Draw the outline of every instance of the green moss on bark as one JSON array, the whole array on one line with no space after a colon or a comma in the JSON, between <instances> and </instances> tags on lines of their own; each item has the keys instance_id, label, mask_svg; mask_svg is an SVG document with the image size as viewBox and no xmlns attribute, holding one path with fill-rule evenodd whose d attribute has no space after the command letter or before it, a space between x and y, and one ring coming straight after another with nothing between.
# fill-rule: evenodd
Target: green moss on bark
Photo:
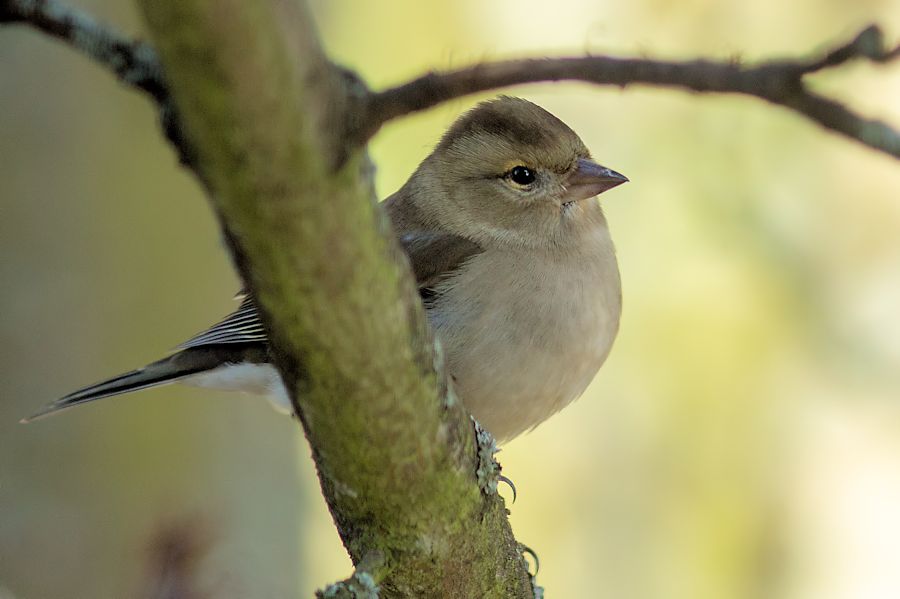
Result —
<instances>
[{"instance_id":1,"label":"green moss on bark","mask_svg":"<svg viewBox=\"0 0 900 599\"><path fill-rule=\"evenodd\" d=\"M142 6L161 57L186 134L196 154L196 169L209 190L242 275L258 299L270 336L276 361L294 397L319 470L323 492L354 564L375 552L385 558L367 573L384 597L530 597L528 573L509 528L502 500L495 493L483 494L476 480L478 461L472 426L460 403L446 400L446 385L407 266L375 200L371 172L363 150L345 147L341 124L350 120L354 94L348 78L324 59L305 8L290 2L244 2L236 0L143 0Z\"/></svg>"}]
</instances>

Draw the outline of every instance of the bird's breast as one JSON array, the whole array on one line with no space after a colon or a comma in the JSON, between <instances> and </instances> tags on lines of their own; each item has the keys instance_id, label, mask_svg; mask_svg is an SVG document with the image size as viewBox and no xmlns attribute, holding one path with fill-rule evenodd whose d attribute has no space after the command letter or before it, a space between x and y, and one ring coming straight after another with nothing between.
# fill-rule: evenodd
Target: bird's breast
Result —
<instances>
[{"instance_id":1,"label":"bird's breast","mask_svg":"<svg viewBox=\"0 0 900 599\"><path fill-rule=\"evenodd\" d=\"M544 254L488 250L472 259L456 275L439 286L436 300L429 311L429 318L445 349L449 370L454 379L457 392L471 413L500 440L509 439L535 426L579 396L588 385L607 356L617 331L621 306L620 282L612 245L607 241L579 254Z\"/></svg>"}]
</instances>

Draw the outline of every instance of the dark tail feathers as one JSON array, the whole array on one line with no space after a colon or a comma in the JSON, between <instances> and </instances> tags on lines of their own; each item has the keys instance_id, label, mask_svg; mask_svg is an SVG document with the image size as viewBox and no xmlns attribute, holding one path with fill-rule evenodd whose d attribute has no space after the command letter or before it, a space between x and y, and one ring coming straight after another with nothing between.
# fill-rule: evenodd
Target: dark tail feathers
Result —
<instances>
[{"instance_id":1,"label":"dark tail feathers","mask_svg":"<svg viewBox=\"0 0 900 599\"><path fill-rule=\"evenodd\" d=\"M268 361L268 349L265 343L230 343L207 345L186 349L143 367L71 393L48 405L36 414L22 420L28 422L56 413L63 410L99 399L148 388L172 382L228 364L245 363L262 363Z\"/></svg>"},{"instance_id":2,"label":"dark tail feathers","mask_svg":"<svg viewBox=\"0 0 900 599\"><path fill-rule=\"evenodd\" d=\"M20 421L26 423L51 415L66 409L107 397L113 396L170 383L209 369L211 365L207 364L178 364L175 358L177 354L140 368L73 392L49 404L38 412Z\"/></svg>"}]
</instances>

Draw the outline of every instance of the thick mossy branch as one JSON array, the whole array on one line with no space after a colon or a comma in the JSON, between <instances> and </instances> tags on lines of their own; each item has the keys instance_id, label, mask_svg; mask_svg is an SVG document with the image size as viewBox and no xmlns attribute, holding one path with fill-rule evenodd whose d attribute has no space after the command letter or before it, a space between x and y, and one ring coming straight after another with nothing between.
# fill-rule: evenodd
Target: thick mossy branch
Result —
<instances>
[{"instance_id":1,"label":"thick mossy branch","mask_svg":"<svg viewBox=\"0 0 900 599\"><path fill-rule=\"evenodd\" d=\"M473 428L461 405L445 393L446 384L407 265L374 197L371 167L361 150L345 151L340 127L355 99L354 81L324 58L306 12L294 3L209 0L146 0L142 6L166 70L187 138L196 150L195 166L210 191L243 276L256 297L267 325L275 360L292 394L316 460L324 493L345 544L355 564L374 551L385 558L365 572L384 597L460 596L531 597L529 578L509 528L501 499L481 492L476 478L477 462Z\"/></svg>"}]
</instances>

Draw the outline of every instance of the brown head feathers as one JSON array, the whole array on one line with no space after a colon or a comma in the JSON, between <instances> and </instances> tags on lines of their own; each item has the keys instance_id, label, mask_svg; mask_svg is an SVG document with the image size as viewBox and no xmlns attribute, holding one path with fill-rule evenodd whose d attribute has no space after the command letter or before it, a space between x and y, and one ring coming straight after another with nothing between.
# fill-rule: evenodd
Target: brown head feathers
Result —
<instances>
[{"instance_id":1,"label":"brown head feathers","mask_svg":"<svg viewBox=\"0 0 900 599\"><path fill-rule=\"evenodd\" d=\"M569 126L549 112L527 100L508 96L501 96L495 99L480 103L458 119L443 136L434 153L453 155L462 152L469 153L478 150L481 157L486 159L493 155L515 155L536 167L541 166L557 172L567 172L577 158L590 158L590 153L580 138Z\"/></svg>"}]
</instances>

